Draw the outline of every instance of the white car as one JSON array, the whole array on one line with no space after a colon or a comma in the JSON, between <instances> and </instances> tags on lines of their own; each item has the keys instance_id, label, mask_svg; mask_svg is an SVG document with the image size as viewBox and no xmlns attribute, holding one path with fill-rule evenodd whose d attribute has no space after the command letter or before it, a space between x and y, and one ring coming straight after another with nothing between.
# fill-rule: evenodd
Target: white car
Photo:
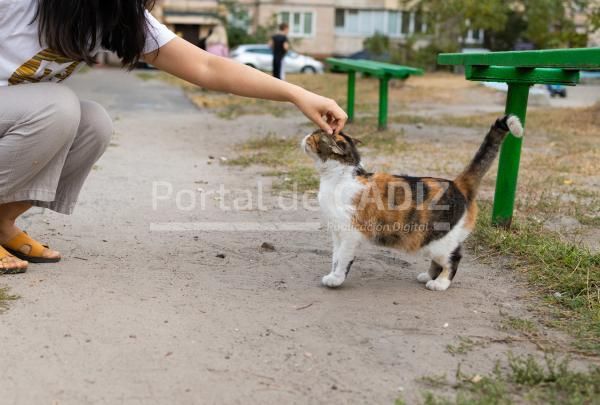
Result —
<instances>
[{"instance_id":1,"label":"white car","mask_svg":"<svg viewBox=\"0 0 600 405\"><path fill-rule=\"evenodd\" d=\"M246 65L265 71L272 71L272 63L273 57L271 48L267 45L259 44L249 44L247 45L241 45L234 49L230 54L230 58ZM288 51L284 59L284 68L286 73L323 73L324 66L321 62L311 57L299 54L293 51Z\"/></svg>"}]
</instances>

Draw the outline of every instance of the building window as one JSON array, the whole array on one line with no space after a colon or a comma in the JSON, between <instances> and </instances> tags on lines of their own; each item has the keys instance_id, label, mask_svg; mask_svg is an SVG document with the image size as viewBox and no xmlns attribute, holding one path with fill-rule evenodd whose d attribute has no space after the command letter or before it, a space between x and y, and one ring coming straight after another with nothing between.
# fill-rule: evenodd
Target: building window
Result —
<instances>
[{"instance_id":1,"label":"building window","mask_svg":"<svg viewBox=\"0 0 600 405\"><path fill-rule=\"evenodd\" d=\"M393 12L388 12L387 27L387 32L388 32L390 36L398 36L400 33L400 14L401 13L392 11Z\"/></svg>"},{"instance_id":2,"label":"building window","mask_svg":"<svg viewBox=\"0 0 600 405\"><path fill-rule=\"evenodd\" d=\"M425 26L423 20L423 13L419 11L414 14L414 32L416 33L420 33L425 32Z\"/></svg>"},{"instance_id":3,"label":"building window","mask_svg":"<svg viewBox=\"0 0 600 405\"><path fill-rule=\"evenodd\" d=\"M281 12L278 16L278 23L282 23L284 22L288 24L290 28L290 37L306 37L314 35L314 12Z\"/></svg>"},{"instance_id":4,"label":"building window","mask_svg":"<svg viewBox=\"0 0 600 405\"><path fill-rule=\"evenodd\" d=\"M377 32L384 34L387 33L386 24L385 25L386 16L386 12L382 11L376 11L372 13L372 17L373 29L376 33Z\"/></svg>"},{"instance_id":5,"label":"building window","mask_svg":"<svg viewBox=\"0 0 600 405\"><path fill-rule=\"evenodd\" d=\"M465 44L474 45L478 45L483 44L484 40L484 30L480 29L469 29L466 36L465 40Z\"/></svg>"},{"instance_id":6,"label":"building window","mask_svg":"<svg viewBox=\"0 0 600 405\"><path fill-rule=\"evenodd\" d=\"M343 28L345 25L345 10L341 9L336 9L335 14L335 27L338 28Z\"/></svg>"},{"instance_id":7,"label":"building window","mask_svg":"<svg viewBox=\"0 0 600 405\"><path fill-rule=\"evenodd\" d=\"M343 32L347 32L351 33L358 34L359 30L359 12L356 10L347 10L346 19L347 25L343 28Z\"/></svg>"},{"instance_id":8,"label":"building window","mask_svg":"<svg viewBox=\"0 0 600 405\"><path fill-rule=\"evenodd\" d=\"M400 37L412 35L418 33L427 33L427 26L423 12L411 12L391 10L376 10L336 9L335 16L335 27L336 33L340 35L357 36L370 36L379 33L392 37Z\"/></svg>"}]
</instances>

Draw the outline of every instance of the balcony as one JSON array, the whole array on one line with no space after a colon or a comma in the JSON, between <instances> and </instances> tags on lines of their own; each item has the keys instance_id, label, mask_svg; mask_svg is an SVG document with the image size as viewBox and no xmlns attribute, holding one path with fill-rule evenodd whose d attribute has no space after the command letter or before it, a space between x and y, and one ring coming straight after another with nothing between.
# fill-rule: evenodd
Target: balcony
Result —
<instances>
[{"instance_id":1,"label":"balcony","mask_svg":"<svg viewBox=\"0 0 600 405\"><path fill-rule=\"evenodd\" d=\"M195 13L200 12L213 11L218 9L220 4L215 0L165 0L160 3L160 5L165 11L172 12Z\"/></svg>"},{"instance_id":2,"label":"balcony","mask_svg":"<svg viewBox=\"0 0 600 405\"><path fill-rule=\"evenodd\" d=\"M217 24L219 21L218 17L222 15L225 11L223 7L219 5L216 0L163 0L156 5L158 9L156 14L161 18L164 23L172 25L207 25L211 26Z\"/></svg>"}]
</instances>

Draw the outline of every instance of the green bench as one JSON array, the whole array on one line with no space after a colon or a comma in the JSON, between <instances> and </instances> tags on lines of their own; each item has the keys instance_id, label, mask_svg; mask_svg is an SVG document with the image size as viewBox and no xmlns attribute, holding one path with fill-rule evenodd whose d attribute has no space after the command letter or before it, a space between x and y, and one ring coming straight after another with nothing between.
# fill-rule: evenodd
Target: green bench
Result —
<instances>
[{"instance_id":1,"label":"green bench","mask_svg":"<svg viewBox=\"0 0 600 405\"><path fill-rule=\"evenodd\" d=\"M579 81L580 70L600 69L600 48L586 48L582 49L571 49L527 51L449 54L439 54L438 65L464 65L467 81L502 82L509 84L505 110L507 114L513 114L519 117L525 126L529 92L530 87L535 84L549 84L575 86ZM493 223L499 226L510 227L513 215L522 143L522 139L509 135L502 145L500 154L492 217Z\"/></svg>"},{"instance_id":2,"label":"green bench","mask_svg":"<svg viewBox=\"0 0 600 405\"><path fill-rule=\"evenodd\" d=\"M379 79L379 103L378 126L380 130L387 129L388 109L388 99L389 81L392 79L399 79L404 80L413 75L423 75L423 70L409 67L367 60L358 60L346 59L328 58L326 61L332 68L348 74L347 103L347 112L350 122L354 118L356 74L357 72L371 75Z\"/></svg>"}]
</instances>

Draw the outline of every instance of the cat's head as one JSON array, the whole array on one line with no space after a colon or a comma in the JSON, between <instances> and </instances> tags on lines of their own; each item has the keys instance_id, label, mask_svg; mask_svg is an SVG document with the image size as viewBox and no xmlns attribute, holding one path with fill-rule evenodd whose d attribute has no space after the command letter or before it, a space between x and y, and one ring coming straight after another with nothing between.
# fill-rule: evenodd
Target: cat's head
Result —
<instances>
[{"instance_id":1,"label":"cat's head","mask_svg":"<svg viewBox=\"0 0 600 405\"><path fill-rule=\"evenodd\" d=\"M350 137L343 133L335 135L330 135L322 130L317 130L303 139L302 144L303 151L317 162L323 162L336 161L344 165L352 166L356 166L360 164L360 156L356 146L361 143L359 140Z\"/></svg>"}]
</instances>

